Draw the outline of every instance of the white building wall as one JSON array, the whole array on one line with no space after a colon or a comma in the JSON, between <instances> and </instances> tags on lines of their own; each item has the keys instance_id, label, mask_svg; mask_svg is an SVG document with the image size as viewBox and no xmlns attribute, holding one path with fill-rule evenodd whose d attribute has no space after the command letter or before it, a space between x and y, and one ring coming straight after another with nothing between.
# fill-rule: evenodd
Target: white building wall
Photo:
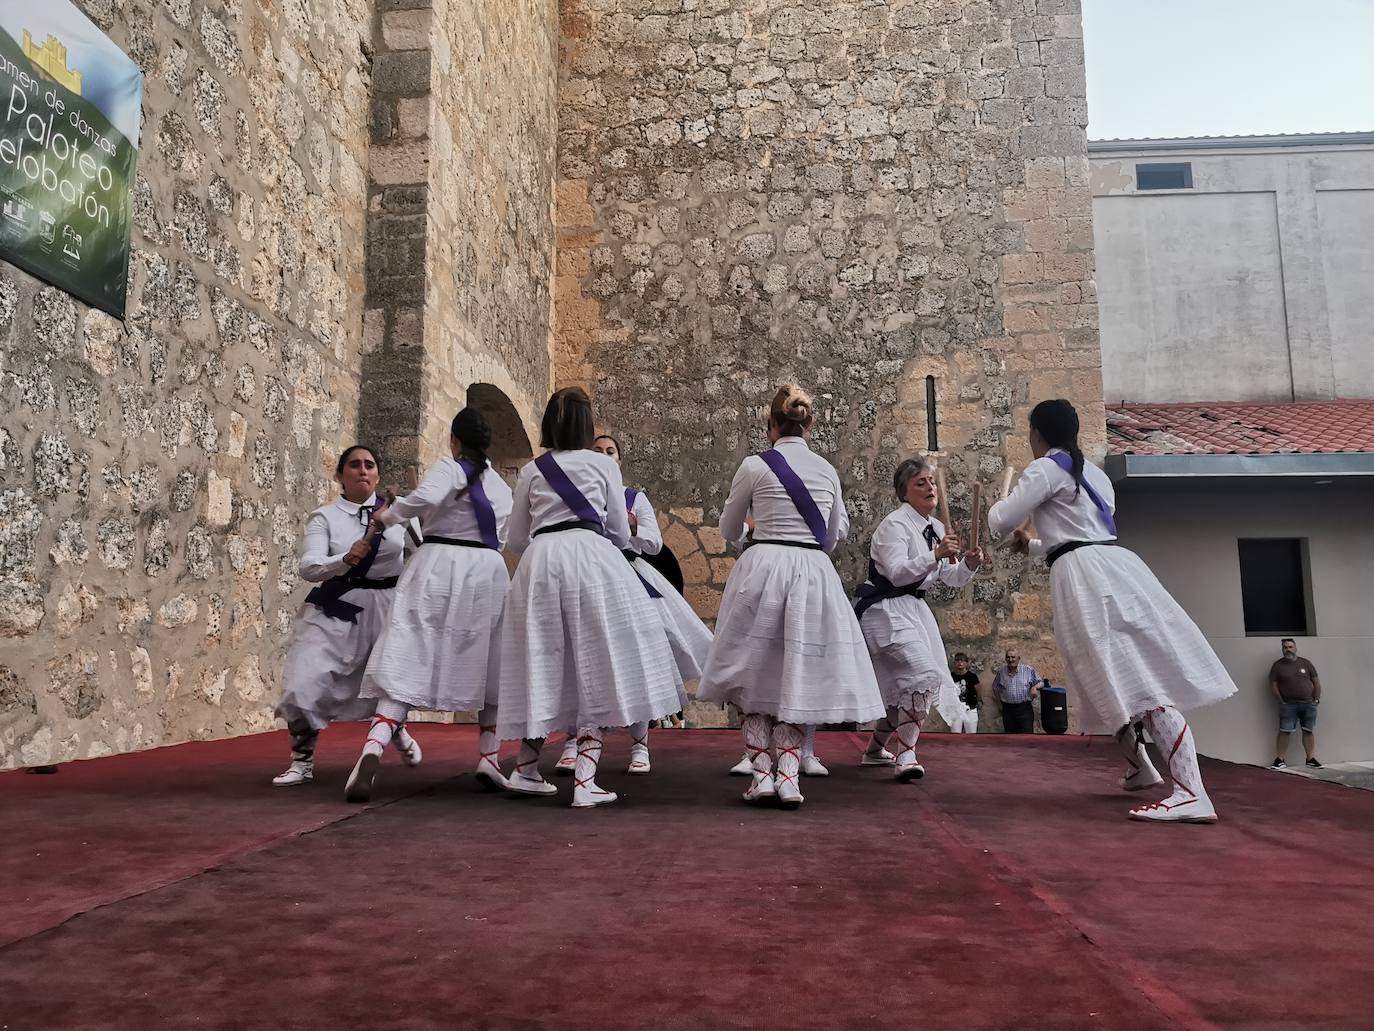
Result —
<instances>
[{"instance_id":1,"label":"white building wall","mask_svg":"<svg viewBox=\"0 0 1374 1031\"><path fill-rule=\"evenodd\" d=\"M1282 401L1374 396L1374 306L1368 302L1374 275L1374 139L1364 143L1295 147L1220 145L1213 150L1152 144L1136 150L1103 151L1114 144L1089 144L1105 394L1107 403L1215 400ZM1190 161L1192 190L1137 191L1135 164Z\"/></svg>"},{"instance_id":2,"label":"white building wall","mask_svg":"<svg viewBox=\"0 0 1374 1031\"><path fill-rule=\"evenodd\" d=\"M1297 639L1299 653L1314 662L1325 690L1317 724L1318 756L1325 762L1374 760L1374 518L1374 491L1305 487L1286 490L1242 489L1144 492L1121 491L1117 521L1122 543L1136 551L1202 629L1237 683L1239 691L1231 700L1188 714L1202 753L1231 761L1267 765L1273 758L1278 710L1267 685L1267 670L1280 653L1279 637L1246 637L1242 612L1237 539L1243 537L1308 537L1315 636ZM1288 758L1302 760L1301 742L1293 741Z\"/></svg>"}]
</instances>

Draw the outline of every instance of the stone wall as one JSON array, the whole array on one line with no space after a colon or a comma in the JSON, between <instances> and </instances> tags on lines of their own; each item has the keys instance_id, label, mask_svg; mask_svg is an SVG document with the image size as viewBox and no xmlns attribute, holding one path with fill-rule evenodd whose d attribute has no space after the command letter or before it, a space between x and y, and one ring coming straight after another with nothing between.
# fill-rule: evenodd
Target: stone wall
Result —
<instances>
[{"instance_id":1,"label":"stone wall","mask_svg":"<svg viewBox=\"0 0 1374 1031\"><path fill-rule=\"evenodd\" d=\"M527 432L533 428L551 387L550 327L553 254L552 202L556 136L557 0L385 0L380 6L378 65L373 105L364 412L364 434L384 442L389 464L423 466L443 451L448 425L473 384L485 384L501 392L516 409Z\"/></svg>"},{"instance_id":2,"label":"stone wall","mask_svg":"<svg viewBox=\"0 0 1374 1031\"><path fill-rule=\"evenodd\" d=\"M1000 485L1005 462L1025 465L1025 416L1032 401L1065 396L1080 404L1088 449L1105 447L1086 153L1083 55L1078 0L916 0L878 4L849 0L564 0L562 15L555 349L558 381L583 383L594 394L600 421L625 442L628 479L646 488L664 514L668 542L683 560L691 600L703 618L714 618L731 563L712 528L740 457L763 447L763 409L778 383L795 378L819 395L815 446L839 468L855 525L837 558L847 584L860 578L873 525L892 508L891 473L903 455L934 451L948 468L956 523L967 527L970 482ZM1045 572L999 554L994 569L960 596L940 599L948 643L991 665L1008 639L1054 680L1063 672L1051 642ZM927 379L934 387L937 442L928 437Z\"/></svg>"},{"instance_id":3,"label":"stone wall","mask_svg":"<svg viewBox=\"0 0 1374 1031\"><path fill-rule=\"evenodd\" d=\"M277 665L299 600L296 554L305 511L332 493L333 459L356 427L372 15L367 0L85 0L82 7L146 72L127 321L123 324L6 265L0 265L0 749L0 766L42 763L269 728Z\"/></svg>"}]
</instances>

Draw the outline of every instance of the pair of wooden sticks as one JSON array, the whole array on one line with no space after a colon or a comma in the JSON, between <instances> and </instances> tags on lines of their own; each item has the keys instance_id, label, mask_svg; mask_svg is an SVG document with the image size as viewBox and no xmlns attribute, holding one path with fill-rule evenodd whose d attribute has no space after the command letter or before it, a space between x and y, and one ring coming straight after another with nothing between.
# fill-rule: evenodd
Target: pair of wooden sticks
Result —
<instances>
[{"instance_id":1,"label":"pair of wooden sticks","mask_svg":"<svg viewBox=\"0 0 1374 1031\"><path fill-rule=\"evenodd\" d=\"M971 526L966 549L975 551L979 546L982 517L982 483L976 479L972 486L971 509ZM937 466L936 470L940 517L947 534L953 526L949 510L947 484L943 466ZM1013 466L1007 465L1000 495L1003 500L1009 495L1015 470Z\"/></svg>"}]
</instances>

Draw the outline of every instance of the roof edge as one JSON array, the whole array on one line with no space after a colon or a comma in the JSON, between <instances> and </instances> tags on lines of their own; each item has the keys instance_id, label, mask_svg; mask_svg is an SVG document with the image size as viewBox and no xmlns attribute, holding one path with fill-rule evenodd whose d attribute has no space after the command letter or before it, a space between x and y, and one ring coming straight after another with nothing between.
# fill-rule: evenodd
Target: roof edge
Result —
<instances>
[{"instance_id":1,"label":"roof edge","mask_svg":"<svg viewBox=\"0 0 1374 1031\"><path fill-rule=\"evenodd\" d=\"M1374 479L1374 452L1329 452L1325 453L1292 453L1259 455L1225 454L1171 454L1165 455L1109 454L1104 461L1104 468L1114 483L1176 480L1303 478L1319 477L1344 480Z\"/></svg>"},{"instance_id":2,"label":"roof edge","mask_svg":"<svg viewBox=\"0 0 1374 1031\"><path fill-rule=\"evenodd\" d=\"M1353 131L1347 132L1204 137L1156 138L1088 140L1087 155L1091 157L1130 153L1169 153L1181 151L1238 150L1340 146L1374 146L1374 131Z\"/></svg>"}]
</instances>

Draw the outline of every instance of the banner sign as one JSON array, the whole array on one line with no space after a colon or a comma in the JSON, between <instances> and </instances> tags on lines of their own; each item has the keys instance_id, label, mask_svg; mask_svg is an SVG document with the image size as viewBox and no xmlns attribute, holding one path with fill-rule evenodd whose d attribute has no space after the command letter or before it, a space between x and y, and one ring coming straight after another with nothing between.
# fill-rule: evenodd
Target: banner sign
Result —
<instances>
[{"instance_id":1,"label":"banner sign","mask_svg":"<svg viewBox=\"0 0 1374 1031\"><path fill-rule=\"evenodd\" d=\"M68 0L0 0L0 195L0 257L121 319L125 312L132 196L139 136L143 72Z\"/></svg>"}]
</instances>

